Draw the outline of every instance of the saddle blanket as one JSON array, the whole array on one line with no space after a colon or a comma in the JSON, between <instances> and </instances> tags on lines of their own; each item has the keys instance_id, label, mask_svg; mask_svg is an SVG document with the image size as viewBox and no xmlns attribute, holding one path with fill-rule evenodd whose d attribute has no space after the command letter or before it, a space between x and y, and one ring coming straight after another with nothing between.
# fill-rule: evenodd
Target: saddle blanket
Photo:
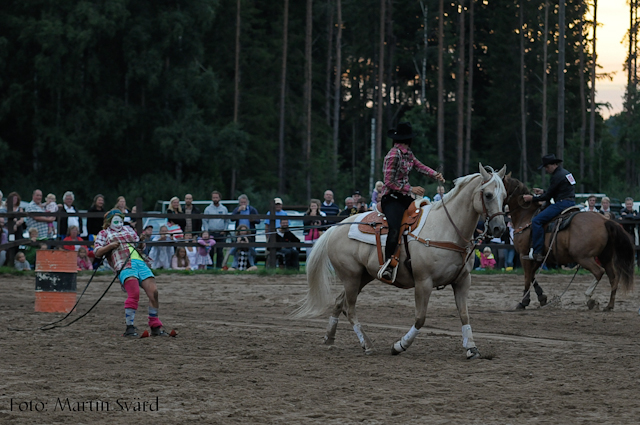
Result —
<instances>
[{"instance_id":1,"label":"saddle blanket","mask_svg":"<svg viewBox=\"0 0 640 425\"><path fill-rule=\"evenodd\" d=\"M372 245L376 246L376 238L374 234L365 234L358 229L358 223L362 221L367 214L379 214L375 211L371 211L369 212L361 213L355 216L355 221L349 228L348 237L352 239ZM417 235L421 230L426 222L427 217L432 205L430 204L422 207L423 211L419 222L413 233ZM387 234L381 236L381 246L386 246ZM413 240L416 238L409 236L408 240Z\"/></svg>"}]
</instances>

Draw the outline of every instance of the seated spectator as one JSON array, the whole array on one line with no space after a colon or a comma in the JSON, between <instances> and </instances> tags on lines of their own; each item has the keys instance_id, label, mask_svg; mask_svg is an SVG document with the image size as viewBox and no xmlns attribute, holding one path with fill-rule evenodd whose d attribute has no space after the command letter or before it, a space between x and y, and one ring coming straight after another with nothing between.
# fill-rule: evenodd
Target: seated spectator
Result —
<instances>
[{"instance_id":1,"label":"seated spectator","mask_svg":"<svg viewBox=\"0 0 640 425\"><path fill-rule=\"evenodd\" d=\"M78 270L93 270L92 260L93 259L89 258L87 248L84 246L80 246L78 250L77 262Z\"/></svg>"},{"instance_id":2,"label":"seated spectator","mask_svg":"<svg viewBox=\"0 0 640 425\"><path fill-rule=\"evenodd\" d=\"M174 223L172 218L169 218L166 226L169 232L174 240L180 240L184 238L184 232L182 228L178 224Z\"/></svg>"},{"instance_id":3,"label":"seated spectator","mask_svg":"<svg viewBox=\"0 0 640 425\"><path fill-rule=\"evenodd\" d=\"M216 243L214 239L210 237L208 231L202 232L202 236L198 238L198 244L200 245L198 248L197 264L199 270L205 270L208 266L213 264L210 254L211 249Z\"/></svg>"},{"instance_id":4,"label":"seated spectator","mask_svg":"<svg viewBox=\"0 0 640 425\"><path fill-rule=\"evenodd\" d=\"M73 225L67 228L67 236L62 240L65 241L82 241L84 240L80 237L78 235L79 230L77 226ZM62 247L66 250L73 251L77 251L81 245L65 245Z\"/></svg>"},{"instance_id":5,"label":"seated spectator","mask_svg":"<svg viewBox=\"0 0 640 425\"><path fill-rule=\"evenodd\" d=\"M496 264L496 261L490 247L486 246L483 250L482 254L480 256L480 267L482 270L487 269L494 269Z\"/></svg>"},{"instance_id":6,"label":"seated spectator","mask_svg":"<svg viewBox=\"0 0 640 425\"><path fill-rule=\"evenodd\" d=\"M151 241L153 236L153 226L151 225L147 225L140 236L140 240L143 241ZM145 244L145 249L144 247L143 253L148 256L150 256L151 246L150 244Z\"/></svg>"},{"instance_id":7,"label":"seated spectator","mask_svg":"<svg viewBox=\"0 0 640 425\"><path fill-rule=\"evenodd\" d=\"M595 207L596 201L596 196L592 195L588 197L587 204L584 208L581 209L581 211L598 212L597 208Z\"/></svg>"},{"instance_id":8,"label":"seated spectator","mask_svg":"<svg viewBox=\"0 0 640 425\"><path fill-rule=\"evenodd\" d=\"M198 268L197 261L198 251L198 247L194 246L186 246L185 248L189 262L191 270L195 270ZM185 236L184 242L195 242L191 233L187 233Z\"/></svg>"},{"instance_id":9,"label":"seated spectator","mask_svg":"<svg viewBox=\"0 0 640 425\"><path fill-rule=\"evenodd\" d=\"M357 202L355 202L354 207L358 210L358 214L359 213L367 212L369 210L367 202L365 198L361 196Z\"/></svg>"},{"instance_id":10,"label":"seated spectator","mask_svg":"<svg viewBox=\"0 0 640 425\"><path fill-rule=\"evenodd\" d=\"M253 247L233 247L230 253L233 257L232 267L228 270L252 271L257 270L257 266L255 264L256 252ZM245 225L240 225L236 230L236 234L235 243L250 243L249 239L250 233L249 228Z\"/></svg>"},{"instance_id":11,"label":"seated spectator","mask_svg":"<svg viewBox=\"0 0 640 425\"><path fill-rule=\"evenodd\" d=\"M152 260L152 269L158 269L162 268L167 269L171 269L171 259L174 253L174 248L169 245L153 245L153 246L150 252L150 257ZM159 234L151 240L155 242L170 242L173 240L168 230L167 226L161 226Z\"/></svg>"},{"instance_id":12,"label":"seated spectator","mask_svg":"<svg viewBox=\"0 0 640 425\"><path fill-rule=\"evenodd\" d=\"M287 269L292 269L299 270L299 253L297 247L284 247L277 250L277 254L282 257L284 264ZM300 241L289 229L289 224L288 219L280 219L280 226L276 232L276 242L281 243L285 242L294 243L299 243Z\"/></svg>"},{"instance_id":13,"label":"seated spectator","mask_svg":"<svg viewBox=\"0 0 640 425\"><path fill-rule=\"evenodd\" d=\"M353 198L348 196L345 200L345 209L341 211L338 215L341 216L352 216L358 213L358 209L355 207L355 203Z\"/></svg>"},{"instance_id":14,"label":"seated spectator","mask_svg":"<svg viewBox=\"0 0 640 425\"><path fill-rule=\"evenodd\" d=\"M16 256L14 262L14 267L18 270L22 271L31 270L31 268L30 264L27 260L24 252L20 251L19 251Z\"/></svg>"},{"instance_id":15,"label":"seated spectator","mask_svg":"<svg viewBox=\"0 0 640 425\"><path fill-rule=\"evenodd\" d=\"M170 199L170 204L167 210L167 214L184 214L184 213L181 207L179 198L174 196L174 197ZM186 219L170 218L169 221L176 225L180 227L180 233L183 234L186 227ZM179 233L174 230L169 229L174 233Z\"/></svg>"},{"instance_id":16,"label":"seated spectator","mask_svg":"<svg viewBox=\"0 0 640 425\"><path fill-rule=\"evenodd\" d=\"M3 199L4 196L2 191L0 189L0 213L6 213L7 211L5 202Z\"/></svg>"},{"instance_id":17,"label":"seated spectator","mask_svg":"<svg viewBox=\"0 0 640 425\"><path fill-rule=\"evenodd\" d=\"M434 197L433 200L434 202L442 200L443 197L445 193L445 189L444 186L440 185L437 188L437 193Z\"/></svg>"},{"instance_id":18,"label":"seated spectator","mask_svg":"<svg viewBox=\"0 0 640 425\"><path fill-rule=\"evenodd\" d=\"M610 217L606 217L611 219L611 218L615 219L617 217L616 216L615 212L611 211L610 206L610 198L608 197L603 197L601 201L601 207L599 211L599 212L604 215L608 213Z\"/></svg>"},{"instance_id":19,"label":"seated spectator","mask_svg":"<svg viewBox=\"0 0 640 425\"><path fill-rule=\"evenodd\" d=\"M189 259L185 247L178 247L175 254L172 258L171 264L171 268L175 270L191 270Z\"/></svg>"},{"instance_id":20,"label":"seated spectator","mask_svg":"<svg viewBox=\"0 0 640 425\"><path fill-rule=\"evenodd\" d=\"M44 207L47 212L55 213L58 212L58 206L56 202L56 197L54 193L50 193L46 196L46 200L44 204ZM49 229L48 234L54 239L57 235L57 228L55 219L54 217L54 221L47 224Z\"/></svg>"},{"instance_id":21,"label":"seated spectator","mask_svg":"<svg viewBox=\"0 0 640 425\"><path fill-rule=\"evenodd\" d=\"M351 197L353 198L354 204L355 205L361 203L362 199L362 198L361 194L359 190L354 190Z\"/></svg>"}]
</instances>

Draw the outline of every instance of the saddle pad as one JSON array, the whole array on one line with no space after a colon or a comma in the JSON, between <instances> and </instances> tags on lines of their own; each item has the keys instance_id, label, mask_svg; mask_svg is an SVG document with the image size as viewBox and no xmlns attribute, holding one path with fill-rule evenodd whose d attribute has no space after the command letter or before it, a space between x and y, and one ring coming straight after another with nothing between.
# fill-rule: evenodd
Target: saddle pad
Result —
<instances>
[{"instance_id":1,"label":"saddle pad","mask_svg":"<svg viewBox=\"0 0 640 425\"><path fill-rule=\"evenodd\" d=\"M366 243L372 245L376 245L376 239L374 234L366 234L360 231L357 223L363 221L364 217L373 212L364 212L366 213L361 213L355 216L354 222L349 228L348 237L351 239ZM422 212L420 220L417 226L413 232L415 234L419 234L419 233L426 222L427 217L432 205L427 205L422 208L423 212ZM381 243L383 247L386 246L386 241L387 235L381 235ZM408 240L413 240L416 238L409 236Z\"/></svg>"}]
</instances>

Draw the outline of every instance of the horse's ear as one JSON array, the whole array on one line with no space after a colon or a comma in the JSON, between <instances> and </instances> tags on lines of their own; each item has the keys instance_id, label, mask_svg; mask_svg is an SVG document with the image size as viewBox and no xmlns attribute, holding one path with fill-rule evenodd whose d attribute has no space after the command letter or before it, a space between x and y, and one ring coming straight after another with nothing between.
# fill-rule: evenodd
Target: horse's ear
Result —
<instances>
[{"instance_id":1,"label":"horse's ear","mask_svg":"<svg viewBox=\"0 0 640 425\"><path fill-rule=\"evenodd\" d=\"M482 177L485 182L491 179L491 176L486 170L482 164L483 163L479 163L479 171Z\"/></svg>"},{"instance_id":2,"label":"horse's ear","mask_svg":"<svg viewBox=\"0 0 640 425\"><path fill-rule=\"evenodd\" d=\"M498 174L501 179L504 178L504 177L506 173L506 164L505 164L502 169L498 171Z\"/></svg>"},{"instance_id":3,"label":"horse's ear","mask_svg":"<svg viewBox=\"0 0 640 425\"><path fill-rule=\"evenodd\" d=\"M512 176L512 172L509 172L505 177L511 178Z\"/></svg>"}]
</instances>

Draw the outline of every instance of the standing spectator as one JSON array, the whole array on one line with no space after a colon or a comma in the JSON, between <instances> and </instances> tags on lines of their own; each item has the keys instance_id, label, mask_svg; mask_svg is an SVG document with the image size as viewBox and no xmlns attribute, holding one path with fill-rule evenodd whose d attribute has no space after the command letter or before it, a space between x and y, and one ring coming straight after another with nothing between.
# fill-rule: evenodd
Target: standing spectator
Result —
<instances>
[{"instance_id":1,"label":"standing spectator","mask_svg":"<svg viewBox=\"0 0 640 425\"><path fill-rule=\"evenodd\" d=\"M26 271L31 270L31 266L29 262L26 259L24 252L20 251L16 256L14 262L14 267L18 270L22 271Z\"/></svg>"},{"instance_id":2,"label":"standing spectator","mask_svg":"<svg viewBox=\"0 0 640 425\"><path fill-rule=\"evenodd\" d=\"M179 197L174 197L170 199L170 205L167 209L167 214L183 214L183 211L181 207ZM169 218L169 221L175 224L180 227L180 230L184 233L186 225L186 220L178 218Z\"/></svg>"},{"instance_id":3,"label":"standing spectator","mask_svg":"<svg viewBox=\"0 0 640 425\"><path fill-rule=\"evenodd\" d=\"M278 249L277 253L282 256L286 269L292 269L299 270L299 253L297 247L285 247ZM280 243L287 242L291 243L300 242L300 241L289 229L289 224L288 219L280 219L280 226L276 232L276 242Z\"/></svg>"},{"instance_id":4,"label":"standing spectator","mask_svg":"<svg viewBox=\"0 0 640 425\"><path fill-rule=\"evenodd\" d=\"M3 192L0 189L0 213L6 213L7 211L5 202L3 198L4 198Z\"/></svg>"},{"instance_id":5,"label":"standing spectator","mask_svg":"<svg viewBox=\"0 0 640 425\"><path fill-rule=\"evenodd\" d=\"M238 201L239 205L233 210L232 215L257 215L258 211L254 207L250 206L248 198L246 194L243 194L238 197ZM237 223L237 226L244 224L250 229L252 234L256 233L255 232L256 225L260 223L260 219L246 219L243 218L239 219L231 219ZM255 239L252 235L251 240Z\"/></svg>"},{"instance_id":6,"label":"standing spectator","mask_svg":"<svg viewBox=\"0 0 640 425\"><path fill-rule=\"evenodd\" d=\"M190 264L185 247L178 247L175 254L172 258L171 265L172 270L190 270Z\"/></svg>"},{"instance_id":7,"label":"standing spectator","mask_svg":"<svg viewBox=\"0 0 640 425\"><path fill-rule=\"evenodd\" d=\"M39 239L50 239L52 236L49 230L48 223L51 223L55 221L55 217L44 217L28 217L26 221L27 228L34 228L38 231ZM46 212L42 203L42 190L37 189L32 192L32 200L26 208L26 212Z\"/></svg>"},{"instance_id":8,"label":"standing spectator","mask_svg":"<svg viewBox=\"0 0 640 425\"><path fill-rule=\"evenodd\" d=\"M198 268L197 261L198 251L198 247L194 246L186 246L185 248L189 262L191 271ZM191 233L187 233L185 236L185 242L195 242Z\"/></svg>"},{"instance_id":9,"label":"standing spectator","mask_svg":"<svg viewBox=\"0 0 640 425\"><path fill-rule=\"evenodd\" d=\"M311 199L308 209L305 214L304 222L305 230L304 229L305 242L310 244L310 246L306 248L306 255L308 259L312 251L313 245L320 237L324 232L325 228L321 227L327 222L322 218L327 215L321 211L321 202L317 199Z\"/></svg>"},{"instance_id":10,"label":"standing spectator","mask_svg":"<svg viewBox=\"0 0 640 425\"><path fill-rule=\"evenodd\" d=\"M599 211L601 214L606 215L608 212L610 220L611 219L615 219L617 217L616 216L615 212L611 211L610 206L610 198L606 196L602 198L601 203L601 207Z\"/></svg>"},{"instance_id":11,"label":"standing spectator","mask_svg":"<svg viewBox=\"0 0 640 425\"><path fill-rule=\"evenodd\" d=\"M96 235L102 230L103 218L99 217L88 217L87 220L87 232L89 236L89 240L94 240ZM97 194L94 198L91 206L88 210L89 213L101 213L104 215L105 211L104 206L105 200L103 194Z\"/></svg>"},{"instance_id":12,"label":"standing spectator","mask_svg":"<svg viewBox=\"0 0 640 425\"><path fill-rule=\"evenodd\" d=\"M56 202L56 197L54 193L49 193L46 197L44 207L47 212L56 213L58 212L59 208ZM56 238L58 234L62 235L64 233L59 233L57 230L55 221L48 223L48 229L49 227L48 233L52 238Z\"/></svg>"},{"instance_id":13,"label":"standing spectator","mask_svg":"<svg viewBox=\"0 0 640 425\"><path fill-rule=\"evenodd\" d=\"M88 255L87 248L83 246L80 246L78 250L77 263L78 269L81 270L93 270L92 260L88 257Z\"/></svg>"},{"instance_id":14,"label":"standing spectator","mask_svg":"<svg viewBox=\"0 0 640 425\"><path fill-rule=\"evenodd\" d=\"M345 200L345 209L341 211L338 215L341 216L345 216L347 217L352 216L358 213L358 210L355 205L354 199L351 197L347 197Z\"/></svg>"},{"instance_id":15,"label":"standing spectator","mask_svg":"<svg viewBox=\"0 0 640 425\"><path fill-rule=\"evenodd\" d=\"M357 204L361 202L361 194L359 190L354 190L352 195L353 201L354 199L354 204Z\"/></svg>"},{"instance_id":16,"label":"standing spectator","mask_svg":"<svg viewBox=\"0 0 640 425\"><path fill-rule=\"evenodd\" d=\"M625 206L620 212L620 219L634 219L638 216L638 212L633 209L633 205L634 201L630 196L625 199ZM636 224L623 224L623 227L630 237L634 245L636 244L636 240L635 233Z\"/></svg>"},{"instance_id":17,"label":"standing spectator","mask_svg":"<svg viewBox=\"0 0 640 425\"><path fill-rule=\"evenodd\" d=\"M63 202L61 210L64 214L65 213L70 216L66 218L61 218L59 222L59 236L68 235L68 228L72 226L76 226L78 230L78 235L83 234L84 230L83 222L79 217L70 215L78 212L78 211L74 204L75 199L75 195L70 191L66 191L63 196Z\"/></svg>"},{"instance_id":18,"label":"standing spectator","mask_svg":"<svg viewBox=\"0 0 640 425\"><path fill-rule=\"evenodd\" d=\"M494 269L496 264L496 261L490 247L486 246L487 247L484 247L483 251L480 257L480 265L481 269Z\"/></svg>"},{"instance_id":19,"label":"standing spectator","mask_svg":"<svg viewBox=\"0 0 640 425\"><path fill-rule=\"evenodd\" d=\"M83 241L83 239L82 238L78 236L79 232L79 230L77 226L73 225L68 227L67 232L67 236L62 240L67 241ZM78 251L81 245L64 245L63 247L65 250L74 251Z\"/></svg>"},{"instance_id":20,"label":"standing spectator","mask_svg":"<svg viewBox=\"0 0 640 425\"><path fill-rule=\"evenodd\" d=\"M202 270L206 269L208 265L212 265L212 260L210 256L210 252L212 248L216 243L214 239L212 239L207 231L202 232L202 237L198 238L198 245L199 243L197 261L198 269Z\"/></svg>"},{"instance_id":21,"label":"standing spectator","mask_svg":"<svg viewBox=\"0 0 640 425\"><path fill-rule=\"evenodd\" d=\"M338 205L334 203L334 193L330 190L326 190L324 194L324 201L321 206L321 211L323 212L328 216L338 216L340 212L340 209ZM336 223L336 220L327 220L328 224L332 224Z\"/></svg>"},{"instance_id":22,"label":"standing spectator","mask_svg":"<svg viewBox=\"0 0 640 425\"><path fill-rule=\"evenodd\" d=\"M597 208L595 207L596 201L596 196L592 195L590 196L589 196L587 201L587 205L581 209L581 211L588 212L598 212Z\"/></svg>"},{"instance_id":23,"label":"standing spectator","mask_svg":"<svg viewBox=\"0 0 640 425\"><path fill-rule=\"evenodd\" d=\"M114 209L116 209L120 211L124 216L125 214L124 222L125 224L131 222L131 217L126 216L126 214L129 214L129 209L126 204L126 200L124 196L119 196L117 199L116 206L115 204Z\"/></svg>"},{"instance_id":24,"label":"standing spectator","mask_svg":"<svg viewBox=\"0 0 640 425\"><path fill-rule=\"evenodd\" d=\"M0 245L2 245L8 243L8 238L9 232L5 227L5 219L4 217L0 217ZM6 260L6 254L7 254L6 250L2 250L1 252L0 250L0 267L3 266Z\"/></svg>"},{"instance_id":25,"label":"standing spectator","mask_svg":"<svg viewBox=\"0 0 640 425\"><path fill-rule=\"evenodd\" d=\"M140 239L143 241L151 241L153 236L153 226L151 225L147 225L143 230L142 235L140 235ZM145 244L145 249L144 247L143 253L148 256L150 256L151 247L150 244Z\"/></svg>"},{"instance_id":26,"label":"standing spectator","mask_svg":"<svg viewBox=\"0 0 640 425\"><path fill-rule=\"evenodd\" d=\"M229 219L218 218L216 219L206 219L202 220L202 231L208 231L211 237L213 237L216 243L224 243L226 239L226 231L229 225ZM215 190L211 194L212 203L205 209L204 213L214 215L228 215L228 210L221 202L221 193ZM218 269L223 267L224 248L217 246L211 250L211 258L215 253L216 257L215 264Z\"/></svg>"},{"instance_id":27,"label":"standing spectator","mask_svg":"<svg viewBox=\"0 0 640 425\"><path fill-rule=\"evenodd\" d=\"M444 186L440 185L438 185L437 190L437 192L433 199L434 202L442 200L443 197L445 193L445 189Z\"/></svg>"},{"instance_id":28,"label":"standing spectator","mask_svg":"<svg viewBox=\"0 0 640 425\"><path fill-rule=\"evenodd\" d=\"M169 245L154 245L150 252L150 256L153 260L152 265L153 270L162 268L166 269L170 269L171 265L171 259L173 255L173 247ZM153 238L153 242L169 242L173 240L167 226L161 226L159 234Z\"/></svg>"},{"instance_id":29,"label":"standing spectator","mask_svg":"<svg viewBox=\"0 0 640 425\"><path fill-rule=\"evenodd\" d=\"M202 219L195 219L187 218L185 221L185 228L183 229L185 233L200 232L202 228ZM186 194L184 200L185 198L185 203L184 214L201 214L201 212L197 206L193 205L193 196L190 194Z\"/></svg>"},{"instance_id":30,"label":"standing spectator","mask_svg":"<svg viewBox=\"0 0 640 425\"><path fill-rule=\"evenodd\" d=\"M278 216L287 216L287 213L282 209L283 207L283 203L281 198L276 197L275 199L274 197L275 211L275 215ZM270 219L266 219L265 222L265 232L268 234L270 231ZM275 222L275 227L276 229L280 227L280 219L276 219ZM266 215L270 215L270 211L268 211Z\"/></svg>"},{"instance_id":31,"label":"standing spectator","mask_svg":"<svg viewBox=\"0 0 640 425\"><path fill-rule=\"evenodd\" d=\"M29 229L29 242L26 246L24 250L25 255L27 260L30 264L35 264L36 260L36 252L39 248L38 239L38 229L34 227Z\"/></svg>"},{"instance_id":32,"label":"standing spectator","mask_svg":"<svg viewBox=\"0 0 640 425\"><path fill-rule=\"evenodd\" d=\"M384 183L381 181L377 181L371 195L371 209L375 209L381 197L382 189L383 191Z\"/></svg>"}]
</instances>

